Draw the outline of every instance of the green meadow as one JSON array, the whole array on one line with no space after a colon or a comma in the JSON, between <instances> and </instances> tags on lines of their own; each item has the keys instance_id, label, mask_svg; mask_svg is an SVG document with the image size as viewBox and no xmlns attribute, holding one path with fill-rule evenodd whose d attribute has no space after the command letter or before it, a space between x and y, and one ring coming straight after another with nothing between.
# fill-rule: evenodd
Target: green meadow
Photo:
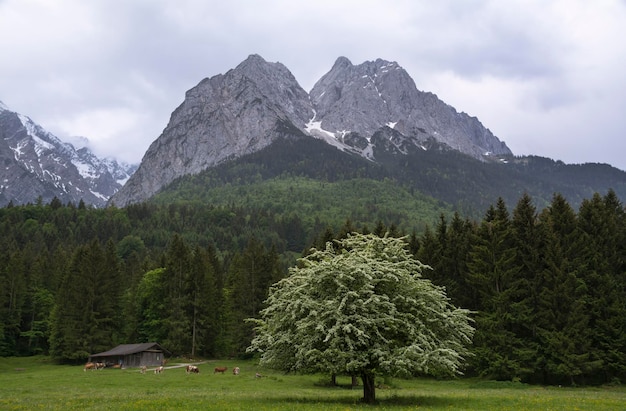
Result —
<instances>
[{"instance_id":1,"label":"green meadow","mask_svg":"<svg viewBox=\"0 0 626 411\"><path fill-rule=\"evenodd\" d=\"M168 368L161 374L155 374L151 369L144 375L136 369L108 369L84 372L82 366L54 365L47 357L29 357L25 358L0 358L0 410L231 410L358 410L362 409L397 410L626 410L626 386L588 388L541 387L509 382L499 382L470 379L443 381L431 379L398 379L378 381L380 386L376 391L378 405L361 405L362 387L351 388L349 378L337 378L338 386L329 386L326 382L328 378L322 375L293 375L260 368L253 361L208 361L199 365L200 373L187 375L184 368ZM213 368L218 365L230 367L226 374L213 374ZM235 377L230 370L235 366L240 366L241 374ZM173 359L167 367L177 365ZM256 378L256 373L262 373L262 378Z\"/></svg>"}]
</instances>

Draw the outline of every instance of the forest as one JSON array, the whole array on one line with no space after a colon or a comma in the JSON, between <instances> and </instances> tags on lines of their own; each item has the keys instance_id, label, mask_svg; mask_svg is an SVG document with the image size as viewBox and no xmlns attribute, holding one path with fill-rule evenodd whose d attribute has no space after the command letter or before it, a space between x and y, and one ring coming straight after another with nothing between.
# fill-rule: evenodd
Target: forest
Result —
<instances>
[{"instance_id":1,"label":"forest","mask_svg":"<svg viewBox=\"0 0 626 411\"><path fill-rule=\"evenodd\" d=\"M310 250L354 231L405 238L410 253L432 268L423 274L434 283L445 287L452 304L472 310L476 331L465 375L542 384L593 385L626 382L626 209L611 189L604 195L596 193L574 209L562 195L556 193L549 204L539 210L529 195L523 194L516 204L506 204L502 198L487 208L481 218L469 219L445 209L439 215L411 213L384 215L380 210L353 223L347 210L334 217L343 219L340 225L311 217L309 211L284 213L267 205L251 204L166 203L148 202L121 208L113 206L102 209L54 200L45 204L9 205L0 210L0 356L49 355L60 363L81 363L92 353L103 352L118 344L155 341L179 356L214 358L242 358L253 336L252 325L243 320L256 317L263 306L269 287L287 274L287 269Z\"/></svg>"}]
</instances>

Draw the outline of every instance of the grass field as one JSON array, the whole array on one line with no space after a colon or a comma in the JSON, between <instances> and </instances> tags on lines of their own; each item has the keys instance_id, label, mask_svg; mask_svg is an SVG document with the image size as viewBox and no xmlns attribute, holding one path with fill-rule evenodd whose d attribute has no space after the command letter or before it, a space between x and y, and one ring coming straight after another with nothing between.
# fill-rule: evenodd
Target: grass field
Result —
<instances>
[{"instance_id":1,"label":"grass field","mask_svg":"<svg viewBox=\"0 0 626 411\"><path fill-rule=\"evenodd\" d=\"M254 362L212 361L199 365L200 373L187 375L184 368L166 369L163 374L155 375L152 371L142 375L137 369L118 370L110 369L84 372L82 367L54 365L45 357L0 358L0 410L49 410L53 409L128 410L352 410L360 409L391 410L626 410L626 387L578 388L538 387L521 384L470 379L442 381L423 379L385 381L388 386L377 389L376 393L379 403L374 406L361 405L362 388L349 389L349 378L338 378L339 387L330 387L324 384L324 376L285 375L279 372L257 368ZM227 374L212 374L215 365L229 366ZM230 371L235 366L240 366L241 374L235 377ZM255 378L255 372L263 373L263 378ZM175 365L174 360L168 366Z\"/></svg>"}]
</instances>

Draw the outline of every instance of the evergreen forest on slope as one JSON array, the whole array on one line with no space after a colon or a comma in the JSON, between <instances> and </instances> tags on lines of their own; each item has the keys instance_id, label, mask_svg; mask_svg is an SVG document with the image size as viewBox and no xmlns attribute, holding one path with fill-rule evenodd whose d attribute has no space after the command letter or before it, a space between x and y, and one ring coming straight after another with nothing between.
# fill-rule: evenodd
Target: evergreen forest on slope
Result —
<instances>
[{"instance_id":1,"label":"evergreen forest on slope","mask_svg":"<svg viewBox=\"0 0 626 411\"><path fill-rule=\"evenodd\" d=\"M308 250L357 231L406 238L407 246L416 258L433 268L424 275L445 289L454 304L474 311L476 333L466 373L488 378L546 384L595 384L626 382L626 210L617 191L590 192L589 196L541 192L534 186L499 197L480 188L497 185L476 162L461 168L452 166L468 159L442 150L438 167L425 165L417 174L396 171L362 159L321 150L316 158L282 146L285 155L271 158L264 152L198 174L181 178L150 201L119 208L112 206L102 209L54 201L0 208L0 356L48 355L62 363L81 363L92 353L105 351L120 343L158 342L175 355L223 358L243 356L252 336L251 325L243 320L258 315L270 287ZM530 167L540 174L539 163L558 180L557 168L567 167L546 159L518 159L518 167ZM454 184L460 170L478 182L473 186ZM469 193L449 202L431 194L436 191L452 198L455 190ZM580 184L586 191L596 183L593 171ZM437 179L420 182L419 173L431 173ZM590 166L600 175L607 175L604 165ZM397 163L399 170L414 165ZM280 163L290 163L289 173ZM430 191L415 187L432 185Z\"/></svg>"}]
</instances>

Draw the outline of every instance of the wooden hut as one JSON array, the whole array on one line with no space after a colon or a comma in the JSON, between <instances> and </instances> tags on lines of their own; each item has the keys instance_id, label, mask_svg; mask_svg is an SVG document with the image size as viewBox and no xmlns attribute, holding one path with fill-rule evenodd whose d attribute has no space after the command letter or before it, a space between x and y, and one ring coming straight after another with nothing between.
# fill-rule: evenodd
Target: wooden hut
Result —
<instances>
[{"instance_id":1,"label":"wooden hut","mask_svg":"<svg viewBox=\"0 0 626 411\"><path fill-rule=\"evenodd\" d=\"M164 364L165 356L171 354L157 343L151 341L150 343L128 344L122 344L108 351L90 355L89 361L106 363L108 367L118 365L122 368L148 366L159 366Z\"/></svg>"}]
</instances>

